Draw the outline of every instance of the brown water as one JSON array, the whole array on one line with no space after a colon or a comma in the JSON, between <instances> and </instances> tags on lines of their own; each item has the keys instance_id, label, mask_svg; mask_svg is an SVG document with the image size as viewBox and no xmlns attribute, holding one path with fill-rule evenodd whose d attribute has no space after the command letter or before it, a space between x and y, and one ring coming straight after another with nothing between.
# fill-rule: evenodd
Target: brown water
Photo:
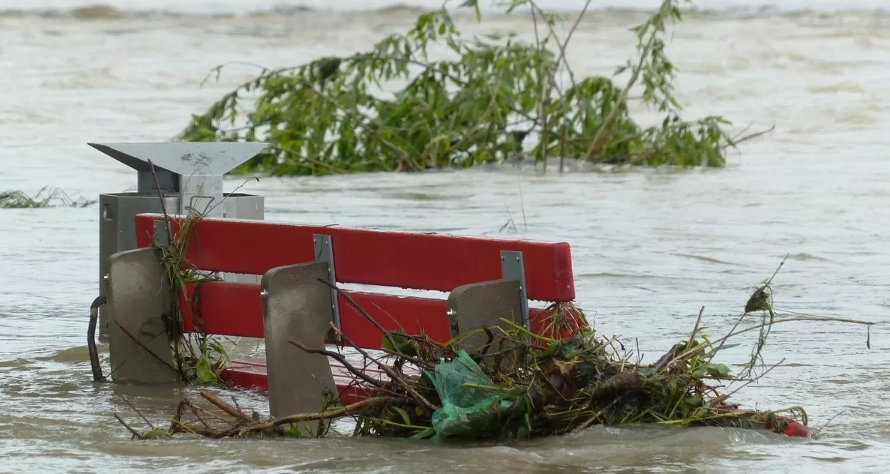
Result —
<instances>
[{"instance_id":1,"label":"brown water","mask_svg":"<svg viewBox=\"0 0 890 474\"><path fill-rule=\"evenodd\" d=\"M785 254L792 256L775 281L777 309L884 322L889 312L886 288L890 166L885 145L890 122L890 16L882 13L723 13L690 15L671 43L670 53L681 69L679 89L689 117L711 113L777 130L733 156L728 169L705 171L570 172L562 176L506 167L419 175L385 174L307 179L266 179L247 185L246 192L267 195L267 219L493 236L512 215L523 237L571 242L579 299L600 332L637 340L650 361L689 331L702 304L709 335L727 332L755 284L768 277ZM247 441L190 440L134 442L111 415L116 412L136 421L124 397L157 422L169 419L182 392L91 383L85 341L88 305L97 294L98 211L90 209L0 210L0 472L226 471L355 472L882 472L890 459L890 402L887 397L890 354L883 324L873 327L869 351L864 328L830 323L792 323L774 328L765 360L786 363L733 398L760 409L805 405L815 427L832 420L820 439L804 441L738 430L592 429L581 434L538 441L453 448L415 442L355 439ZM133 172L86 146L86 142L161 141L176 135L189 116L256 71L247 66L234 67L221 84L198 89L198 83L213 66L232 60L272 66L295 64L320 55L348 53L408 24L415 14L402 8L368 13L312 13L215 18L171 15L124 15L121 10L99 8L68 15L0 13L0 189L20 188L32 193L49 184L90 197L135 186ZM633 51L630 27L639 15L601 12L582 25L568 54L578 73L609 73ZM525 19L495 17L467 31L532 30ZM724 353L724 362L744 363L750 347L742 346ZM237 391L239 400L263 409L263 398ZM21 7L5 0L0 7Z\"/></svg>"}]
</instances>

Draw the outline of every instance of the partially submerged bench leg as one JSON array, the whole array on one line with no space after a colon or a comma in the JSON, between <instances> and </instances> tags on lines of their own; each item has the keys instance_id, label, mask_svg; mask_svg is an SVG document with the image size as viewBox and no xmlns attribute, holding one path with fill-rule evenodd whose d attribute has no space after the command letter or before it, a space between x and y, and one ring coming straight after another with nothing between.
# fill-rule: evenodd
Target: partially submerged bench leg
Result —
<instances>
[{"instance_id":1,"label":"partially submerged bench leg","mask_svg":"<svg viewBox=\"0 0 890 474\"><path fill-rule=\"evenodd\" d=\"M317 280L328 281L328 267L326 262L317 262L275 268L268 271L262 278L263 312L270 412L275 418L302 413L319 412L325 403L324 387L336 395L336 388L327 356L318 354L309 354L287 341L294 340L311 349L324 349L325 336L329 332L333 316L331 304L330 287ZM315 433L319 422L306 422L298 425L302 434Z\"/></svg>"},{"instance_id":2,"label":"partially submerged bench leg","mask_svg":"<svg viewBox=\"0 0 890 474\"><path fill-rule=\"evenodd\" d=\"M170 309L170 290L154 249L146 248L115 253L108 259L107 307L109 314L109 343L111 376L114 381L149 383L175 383L178 379L173 366L172 349L167 335L163 317Z\"/></svg>"},{"instance_id":3,"label":"partially submerged bench leg","mask_svg":"<svg viewBox=\"0 0 890 474\"><path fill-rule=\"evenodd\" d=\"M495 280L486 282L464 285L457 288L449 294L448 300L449 312L449 319L452 337L484 327L503 327L502 318L513 321L518 325L523 326L520 296L520 283L515 280ZM458 346L472 352L481 350L489 339L484 332L463 338Z\"/></svg>"}]
</instances>

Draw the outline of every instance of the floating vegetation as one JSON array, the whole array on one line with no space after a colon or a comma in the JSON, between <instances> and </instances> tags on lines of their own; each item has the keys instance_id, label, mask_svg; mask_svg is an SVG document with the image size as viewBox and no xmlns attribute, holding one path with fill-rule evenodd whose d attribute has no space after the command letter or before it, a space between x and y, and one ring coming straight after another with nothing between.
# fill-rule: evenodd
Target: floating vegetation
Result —
<instances>
[{"instance_id":1,"label":"floating vegetation","mask_svg":"<svg viewBox=\"0 0 890 474\"><path fill-rule=\"evenodd\" d=\"M595 425L618 426L649 424L686 427L715 426L766 430L791 436L809 436L807 412L799 406L770 410L744 409L728 399L739 390L765 376L774 366L754 371L770 327L791 321L823 321L870 325L867 321L815 316L775 317L771 295L766 295L772 278L755 290L755 306L750 302L729 334L712 340L702 332L703 307L688 338L679 341L653 364L642 364L640 349L630 350L616 338L597 334L591 326L573 327L569 338L558 339L555 335L576 315L584 314L572 304L551 304L546 313L555 326L541 336L504 319L499 327L482 328L440 344L425 336L393 331L383 333L381 343L390 357L379 359L354 346L363 356L361 363L351 364L338 353L328 354L356 372L375 366L388 374L390 379L377 387L371 397L342 407L332 393L320 411L264 420L256 413L247 414L205 389L201 396L214 407L207 409L184 399L168 434L189 433L210 437L287 436L323 437L335 433L328 423L319 423L313 432L301 428L301 423L349 417L354 420L353 436L378 436L451 441L525 439L574 433ZM761 331L750 361L740 374L734 375L727 365L714 360L730 339L756 331ZM465 346L466 337L484 333L488 338L480 348ZM741 326L748 313L756 311L768 314L755 324ZM356 305L358 312L379 328L368 313ZM350 338L343 336L344 346L350 347ZM191 419L183 418L188 412L196 415Z\"/></svg>"},{"instance_id":2,"label":"floating vegetation","mask_svg":"<svg viewBox=\"0 0 890 474\"><path fill-rule=\"evenodd\" d=\"M88 200L80 196L72 197L59 188L55 187L46 186L39 191L36 195L31 196L19 190L0 191L0 209L22 209L39 208L62 207L85 208L96 203L96 200Z\"/></svg>"},{"instance_id":3,"label":"floating vegetation","mask_svg":"<svg viewBox=\"0 0 890 474\"><path fill-rule=\"evenodd\" d=\"M636 56L608 76L577 77L564 53L589 4L571 26L562 24L565 18L542 9L532 0L501 2L507 12L528 8L534 25L534 40L522 40L512 33L467 37L460 33L447 7L420 15L407 33L388 35L369 50L342 57L325 57L297 66L262 70L259 76L220 98L201 115L196 115L176 139L187 141L266 141L270 147L237 169L242 172L262 172L278 175L319 175L335 173L378 171L417 171L439 168L461 168L506 161L521 162L529 156L546 167L547 158L559 157L560 172L566 160L630 166L725 166L727 151L743 141L762 135L765 131L732 135L727 129L732 123L717 115L690 120L681 116L682 108L673 91L677 68L667 56L667 27L682 20L681 8L689 0L664 0L651 16L631 30L637 39ZM643 105L662 114L656 125L643 127L630 114L631 89ZM475 9L477 21L481 19L478 0L464 0L458 7ZM435 59L428 55L429 49L444 51L445 58ZM217 79L223 66L214 69Z\"/></svg>"}]
</instances>

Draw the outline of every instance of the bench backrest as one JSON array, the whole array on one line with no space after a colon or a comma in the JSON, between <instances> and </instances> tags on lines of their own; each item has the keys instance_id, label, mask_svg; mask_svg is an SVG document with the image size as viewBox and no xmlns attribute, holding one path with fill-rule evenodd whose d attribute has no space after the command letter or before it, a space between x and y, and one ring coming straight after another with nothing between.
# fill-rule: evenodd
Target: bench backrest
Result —
<instances>
[{"instance_id":1,"label":"bench backrest","mask_svg":"<svg viewBox=\"0 0 890 474\"><path fill-rule=\"evenodd\" d=\"M549 302L571 302L575 296L569 244L416 233L232 219L204 218L194 223L186 255L191 268L218 272L260 275L275 267L318 261L313 238L320 235L329 236L332 244L336 282L449 292L462 285L502 279L501 251L521 251L525 273L525 290L529 300ZM194 286L180 297L193 303L182 305L184 331L195 330L191 310L199 311L205 333L249 337L263 337L263 319L259 285L233 282L209 282L200 286L199 298L193 299ZM439 342L450 339L446 300L442 299L400 296L378 293L349 291L349 295L387 329L402 329L413 334L423 332ZM339 317L341 330L357 344L366 348L380 348L380 333L340 296ZM135 218L138 247L147 247L152 244L156 227L162 229L164 217L158 214L140 214ZM541 310L530 307L533 331L542 323L534 318ZM178 233L180 218L171 218L174 235Z\"/></svg>"}]
</instances>

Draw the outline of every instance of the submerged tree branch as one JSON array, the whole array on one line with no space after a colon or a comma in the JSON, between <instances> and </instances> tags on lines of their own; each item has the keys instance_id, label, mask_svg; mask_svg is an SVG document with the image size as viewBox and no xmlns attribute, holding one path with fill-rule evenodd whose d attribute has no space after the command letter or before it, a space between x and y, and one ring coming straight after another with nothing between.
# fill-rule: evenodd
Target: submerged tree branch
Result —
<instances>
[{"instance_id":1,"label":"submerged tree branch","mask_svg":"<svg viewBox=\"0 0 890 474\"><path fill-rule=\"evenodd\" d=\"M191 141L265 140L272 145L238 170L287 175L379 171L419 171L432 168L467 167L513 159L530 140L535 161L546 163L551 153L559 153L561 170L566 159L634 165L724 166L726 148L740 142L723 128L730 123L717 116L691 122L679 120L679 105L672 93L673 66L664 55L660 39L666 19L679 19L679 6L685 0L663 0L657 12L634 30L646 32L638 38L639 59L632 64L631 77L622 90L608 77L577 78L565 53L589 6L590 0L563 37L556 32L554 15L544 12L534 0L517 0L507 10L528 4L535 24L535 40L528 43L505 34L470 40L462 38L446 8L424 13L406 33L388 36L366 51L342 57L322 58L299 66L269 70L221 98L203 114L195 117L178 138ZM643 76L646 87L642 99L668 113L663 127L643 128L631 117L626 105L630 90ZM427 50L438 43L457 57L438 60L428 57ZM567 73L572 85L563 90L558 79ZM478 7L477 0L466 0L461 6ZM542 20L548 30L545 38L538 29ZM521 131L511 124L518 120L526 122ZM253 98L253 111L242 105ZM381 93L394 87L395 93Z\"/></svg>"}]
</instances>

